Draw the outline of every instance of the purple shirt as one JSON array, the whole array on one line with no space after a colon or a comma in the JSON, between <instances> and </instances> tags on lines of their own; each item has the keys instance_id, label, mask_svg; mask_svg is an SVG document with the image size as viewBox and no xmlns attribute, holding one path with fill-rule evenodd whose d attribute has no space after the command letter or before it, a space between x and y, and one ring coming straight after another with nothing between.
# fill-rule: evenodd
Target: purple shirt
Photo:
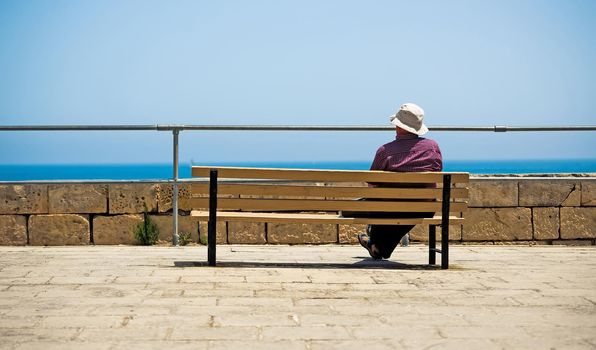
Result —
<instances>
[{"instance_id":1,"label":"purple shirt","mask_svg":"<svg viewBox=\"0 0 596 350\"><path fill-rule=\"evenodd\" d=\"M383 145L378 149L372 164L370 170L378 170L400 172L411 172L438 171L442 171L442 156L438 145L434 140L428 139L414 135L402 136L393 141Z\"/></svg>"}]
</instances>

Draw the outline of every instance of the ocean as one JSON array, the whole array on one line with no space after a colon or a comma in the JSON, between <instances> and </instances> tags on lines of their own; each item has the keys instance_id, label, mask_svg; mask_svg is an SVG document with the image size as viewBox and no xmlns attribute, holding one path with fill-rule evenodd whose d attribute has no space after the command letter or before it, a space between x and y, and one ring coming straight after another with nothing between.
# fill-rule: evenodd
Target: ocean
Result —
<instances>
[{"instance_id":1,"label":"ocean","mask_svg":"<svg viewBox=\"0 0 596 350\"><path fill-rule=\"evenodd\" d=\"M172 175L172 164L80 164L65 164L63 165L0 165L0 181L49 180L135 180L171 179ZM472 174L519 174L528 173L532 174L553 173L596 173L596 159L577 159L575 160L499 160L495 161L479 160L462 160L444 161L444 170L468 172ZM203 163L194 165L209 165L255 167L322 169L368 170L371 161L332 162L320 162L237 162ZM179 178L190 178L191 164L180 164L179 171Z\"/></svg>"}]
</instances>

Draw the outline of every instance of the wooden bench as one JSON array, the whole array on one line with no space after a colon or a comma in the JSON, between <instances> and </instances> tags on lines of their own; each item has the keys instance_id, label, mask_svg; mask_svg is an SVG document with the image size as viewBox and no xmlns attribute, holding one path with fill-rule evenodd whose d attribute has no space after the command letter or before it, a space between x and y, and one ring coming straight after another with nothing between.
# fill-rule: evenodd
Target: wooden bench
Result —
<instances>
[{"instance_id":1,"label":"wooden bench","mask_svg":"<svg viewBox=\"0 0 596 350\"><path fill-rule=\"evenodd\" d=\"M193 210L190 214L208 222L208 265L216 266L216 220L274 223L384 224L399 225L429 225L429 264L436 265L436 252L441 253L441 267L447 269L449 264L449 249L448 244L449 224L460 224L464 221L461 215L467 208L469 173L427 172L407 173L376 171L314 170L193 166L191 176L205 178L205 183L196 183L191 186L192 196L191 200L192 208L200 208L209 210ZM424 213L436 213L433 218L400 217L407 213ZM374 212L402 213L399 218L376 218ZM436 226L442 226L441 249L436 249ZM360 212L358 217L343 217L341 211ZM367 183L381 184L388 187L371 187Z\"/></svg>"}]
</instances>

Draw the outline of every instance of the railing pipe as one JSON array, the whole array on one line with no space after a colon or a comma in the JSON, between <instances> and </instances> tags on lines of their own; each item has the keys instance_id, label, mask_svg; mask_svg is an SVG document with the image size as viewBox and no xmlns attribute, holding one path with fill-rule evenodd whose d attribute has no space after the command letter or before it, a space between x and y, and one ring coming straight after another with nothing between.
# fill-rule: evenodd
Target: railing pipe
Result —
<instances>
[{"instance_id":1,"label":"railing pipe","mask_svg":"<svg viewBox=\"0 0 596 350\"><path fill-rule=\"evenodd\" d=\"M392 126L369 126L365 125L331 126L309 125L35 125L31 126L21 125L6 126L0 126L0 131L156 131L190 130L201 131L391 131L396 128ZM498 132L559 131L596 131L596 125L572 126L496 126L429 126L430 131L447 131Z\"/></svg>"},{"instance_id":2,"label":"railing pipe","mask_svg":"<svg viewBox=\"0 0 596 350\"><path fill-rule=\"evenodd\" d=\"M33 125L29 126L25 125L12 125L14 126L0 125L0 131L155 131L159 130L158 125Z\"/></svg>"}]
</instances>

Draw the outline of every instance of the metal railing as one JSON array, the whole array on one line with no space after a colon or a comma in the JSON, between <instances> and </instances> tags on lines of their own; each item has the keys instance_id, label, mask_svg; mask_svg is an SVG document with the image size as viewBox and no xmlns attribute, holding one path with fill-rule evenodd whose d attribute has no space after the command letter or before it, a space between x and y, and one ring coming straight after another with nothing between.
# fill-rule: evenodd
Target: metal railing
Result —
<instances>
[{"instance_id":1,"label":"metal railing","mask_svg":"<svg viewBox=\"0 0 596 350\"><path fill-rule=\"evenodd\" d=\"M191 181L179 179L179 131L353 131L370 132L395 130L395 126L330 126L308 125L180 125L158 124L155 125L24 125L0 126L0 131L10 131L14 132L23 131L167 131L172 132L173 140L173 174L171 180L152 180L151 183L172 183L173 228L172 245L179 245L178 222L178 184ZM477 132L538 132L561 131L596 131L596 125L578 126L496 126L429 126L430 131ZM70 183L142 183L150 181L137 180L131 181L108 181L104 180L98 181L86 180L88 181L70 181ZM52 181L38 181L35 183L52 183ZM69 181L60 181L60 183L69 183ZM24 182L10 182L12 183L26 183Z\"/></svg>"},{"instance_id":2,"label":"metal railing","mask_svg":"<svg viewBox=\"0 0 596 350\"><path fill-rule=\"evenodd\" d=\"M25 126L21 125L7 126L6 125L0 126L0 131L175 131L191 130L198 131L274 131L391 131L396 128L393 126L358 126L354 125L340 126L300 125L180 125L159 124L155 125L39 125ZM596 131L596 125L578 126L504 126L496 125L494 126L429 126L429 130L434 131L469 131L492 132L563 131Z\"/></svg>"}]
</instances>

